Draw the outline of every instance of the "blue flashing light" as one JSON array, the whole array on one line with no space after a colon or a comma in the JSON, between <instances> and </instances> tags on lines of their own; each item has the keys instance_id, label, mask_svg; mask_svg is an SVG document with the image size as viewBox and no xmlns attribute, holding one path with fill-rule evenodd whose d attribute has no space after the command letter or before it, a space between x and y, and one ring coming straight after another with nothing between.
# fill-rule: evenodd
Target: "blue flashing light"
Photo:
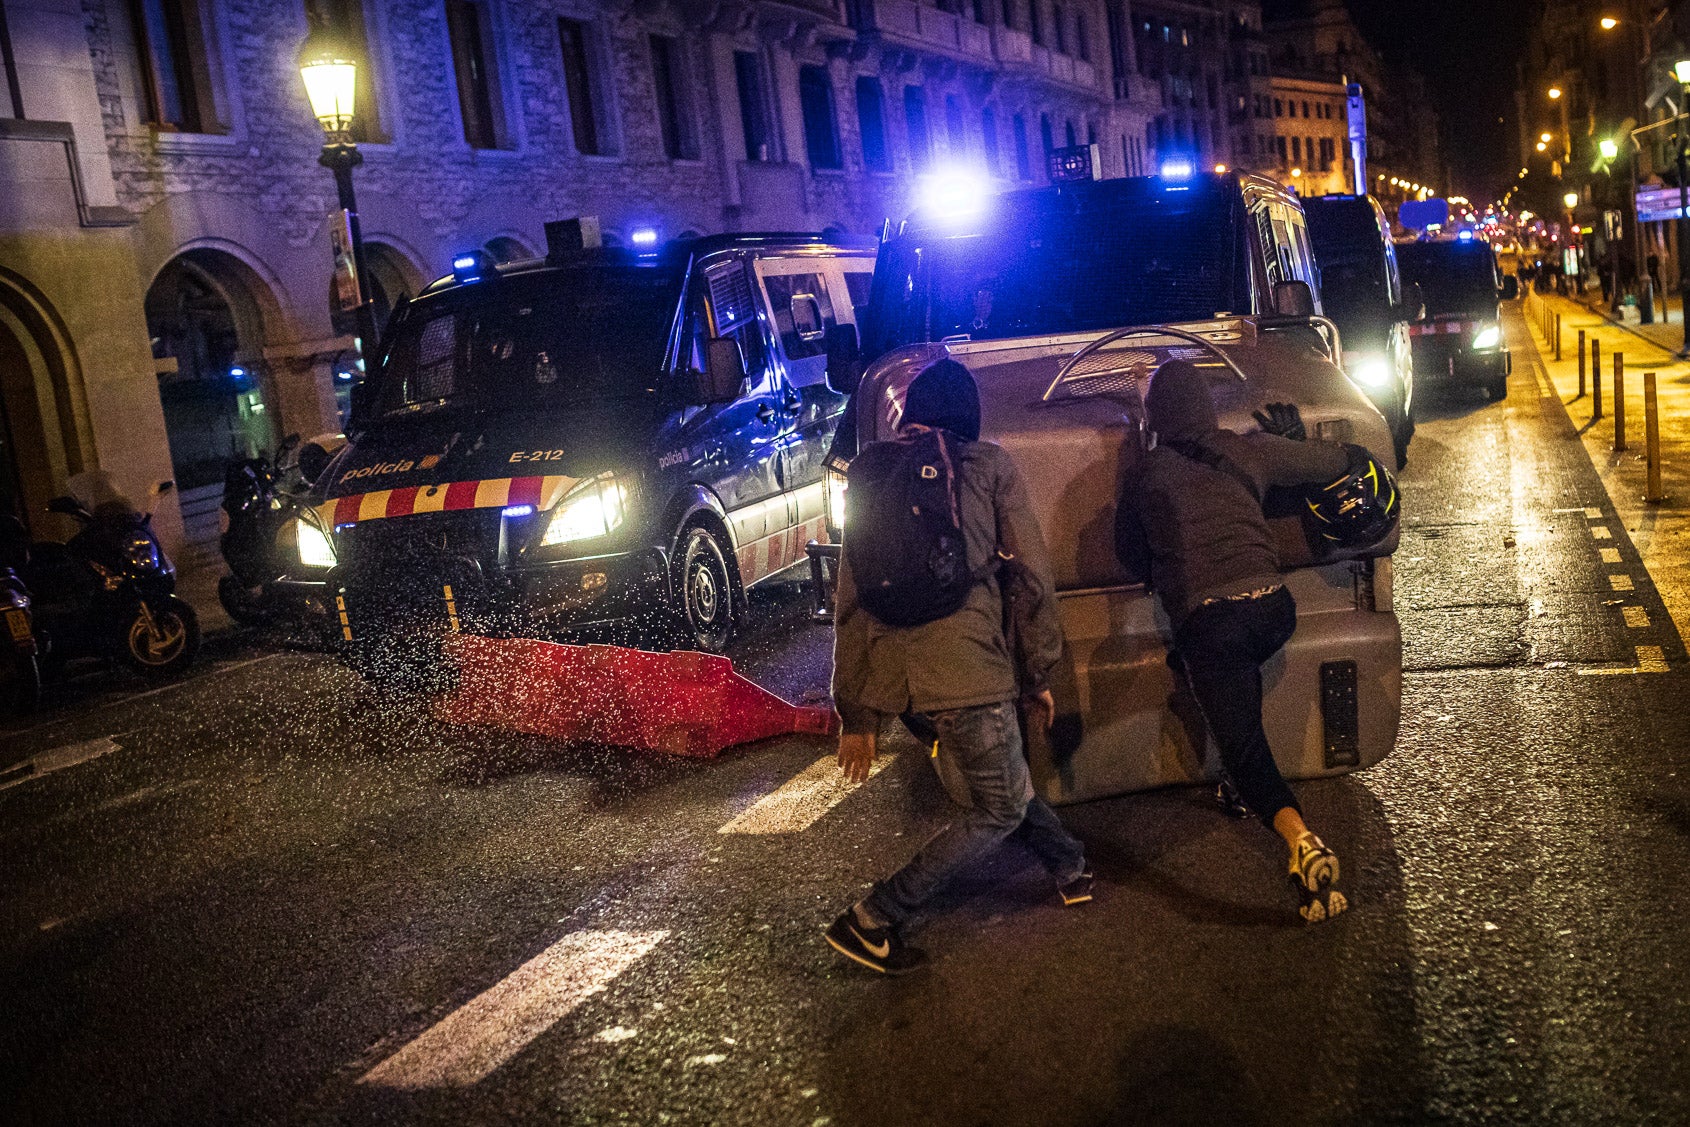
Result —
<instances>
[{"instance_id":1,"label":"blue flashing light","mask_svg":"<svg viewBox=\"0 0 1690 1127\"><path fill-rule=\"evenodd\" d=\"M647 227L633 230L630 235L630 241L633 246L643 248L654 247L658 241L658 234L655 229Z\"/></svg>"},{"instance_id":2,"label":"blue flashing light","mask_svg":"<svg viewBox=\"0 0 1690 1127\"><path fill-rule=\"evenodd\" d=\"M535 511L535 506L528 504L511 505L502 509L502 516L507 519L513 519L531 516Z\"/></svg>"},{"instance_id":3,"label":"blue flashing light","mask_svg":"<svg viewBox=\"0 0 1690 1127\"><path fill-rule=\"evenodd\" d=\"M1172 181L1181 181L1190 180L1195 174L1195 165L1193 161L1187 158L1171 158L1160 163L1159 173L1162 179Z\"/></svg>"},{"instance_id":4,"label":"blue flashing light","mask_svg":"<svg viewBox=\"0 0 1690 1127\"><path fill-rule=\"evenodd\" d=\"M479 254L469 253L454 257L452 261L452 271L455 280L461 283L478 280L483 274L483 259Z\"/></svg>"},{"instance_id":5,"label":"blue flashing light","mask_svg":"<svg viewBox=\"0 0 1690 1127\"><path fill-rule=\"evenodd\" d=\"M1473 240L1475 234L1470 230L1461 230L1457 236L1458 240L1464 242L1469 242Z\"/></svg>"},{"instance_id":6,"label":"blue flashing light","mask_svg":"<svg viewBox=\"0 0 1690 1127\"><path fill-rule=\"evenodd\" d=\"M933 216L948 219L963 219L981 214L986 209L986 201L990 193L988 182L981 177L966 170L956 169L924 177L921 189L921 198L925 209Z\"/></svg>"}]
</instances>

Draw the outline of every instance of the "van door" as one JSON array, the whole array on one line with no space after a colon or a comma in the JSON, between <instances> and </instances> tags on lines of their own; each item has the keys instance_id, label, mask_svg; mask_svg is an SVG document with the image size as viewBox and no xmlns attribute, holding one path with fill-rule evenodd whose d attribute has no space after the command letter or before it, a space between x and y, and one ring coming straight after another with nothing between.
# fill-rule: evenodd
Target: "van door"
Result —
<instances>
[{"instance_id":1,"label":"van door","mask_svg":"<svg viewBox=\"0 0 1690 1127\"><path fill-rule=\"evenodd\" d=\"M780 470L787 501L788 533L780 555L786 567L804 560L807 542L826 538L823 466L829 443L846 399L825 384L825 341L827 332L838 323L853 324L839 259L808 256L758 258L757 270L775 330L777 360L784 382L783 403L790 412L791 431L782 438Z\"/></svg>"},{"instance_id":2,"label":"van door","mask_svg":"<svg viewBox=\"0 0 1690 1127\"><path fill-rule=\"evenodd\" d=\"M780 394L779 376L757 315L758 300L745 259L737 256L704 267L704 286L696 286L689 315L689 334L696 337L720 336L738 341L748 375L738 399L704 408L686 422L687 446L692 453L693 477L718 497L725 508L742 584L750 585L768 574L772 548L787 532L786 503L779 477L779 446L789 418ZM704 355L701 338L688 346L694 355Z\"/></svg>"}]
</instances>

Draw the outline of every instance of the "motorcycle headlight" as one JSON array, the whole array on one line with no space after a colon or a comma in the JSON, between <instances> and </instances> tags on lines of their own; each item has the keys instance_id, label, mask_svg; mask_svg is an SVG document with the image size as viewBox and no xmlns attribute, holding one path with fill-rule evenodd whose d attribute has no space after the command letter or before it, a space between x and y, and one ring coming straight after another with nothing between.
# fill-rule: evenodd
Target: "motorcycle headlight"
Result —
<instances>
[{"instance_id":1,"label":"motorcycle headlight","mask_svg":"<svg viewBox=\"0 0 1690 1127\"><path fill-rule=\"evenodd\" d=\"M1349 374L1353 382L1366 389L1377 390L1388 386L1391 381L1391 368L1383 357L1365 357L1351 365Z\"/></svg>"},{"instance_id":2,"label":"motorcycle headlight","mask_svg":"<svg viewBox=\"0 0 1690 1127\"><path fill-rule=\"evenodd\" d=\"M610 474L604 474L578 485L567 494L554 510L541 541L543 547L602 537L609 534L622 524L626 515L628 491L625 485Z\"/></svg>"},{"instance_id":3,"label":"motorcycle headlight","mask_svg":"<svg viewBox=\"0 0 1690 1127\"><path fill-rule=\"evenodd\" d=\"M156 570L160 565L159 551L156 543L151 537L138 535L129 538L123 546L123 553L127 563L138 571Z\"/></svg>"},{"instance_id":4,"label":"motorcycle headlight","mask_svg":"<svg viewBox=\"0 0 1690 1127\"><path fill-rule=\"evenodd\" d=\"M298 552L301 563L308 567L333 567L337 561L333 545L328 536L314 525L302 520L296 523Z\"/></svg>"},{"instance_id":5,"label":"motorcycle headlight","mask_svg":"<svg viewBox=\"0 0 1690 1127\"><path fill-rule=\"evenodd\" d=\"M1473 348L1482 350L1497 347L1500 342L1500 330L1498 325L1492 325L1481 328L1473 340Z\"/></svg>"},{"instance_id":6,"label":"motorcycle headlight","mask_svg":"<svg viewBox=\"0 0 1690 1127\"><path fill-rule=\"evenodd\" d=\"M845 522L847 481L845 473L829 466L825 474L829 520L832 528L843 531Z\"/></svg>"}]
</instances>

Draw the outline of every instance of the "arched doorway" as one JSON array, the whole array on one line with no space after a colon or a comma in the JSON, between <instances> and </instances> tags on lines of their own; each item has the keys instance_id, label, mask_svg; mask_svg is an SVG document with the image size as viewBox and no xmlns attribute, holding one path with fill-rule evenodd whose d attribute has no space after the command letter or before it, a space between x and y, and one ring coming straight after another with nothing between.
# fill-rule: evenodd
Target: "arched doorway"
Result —
<instances>
[{"instance_id":1,"label":"arched doorway","mask_svg":"<svg viewBox=\"0 0 1690 1127\"><path fill-rule=\"evenodd\" d=\"M48 501L70 475L92 467L93 445L82 397L81 373L68 333L44 297L27 281L0 268L0 511L19 517L27 525L38 529Z\"/></svg>"},{"instance_id":2,"label":"arched doorway","mask_svg":"<svg viewBox=\"0 0 1690 1127\"><path fill-rule=\"evenodd\" d=\"M366 287L371 301L373 318L379 338L396 308L419 292L422 283L416 270L406 255L391 245L377 241L365 242ZM350 388L364 374L357 353L350 348L334 359L332 366L336 402L342 426L350 413ZM356 317L340 310L336 301L335 286L331 278L328 297L332 325L339 335L357 334Z\"/></svg>"},{"instance_id":3,"label":"arched doorway","mask_svg":"<svg viewBox=\"0 0 1690 1127\"><path fill-rule=\"evenodd\" d=\"M263 354L264 336L260 296L270 296L255 272L229 252L198 247L175 256L159 271L146 295L145 312L168 435L174 475L182 507L186 558L215 555L222 484L229 463L275 447L277 438Z\"/></svg>"},{"instance_id":4,"label":"arched doorway","mask_svg":"<svg viewBox=\"0 0 1690 1127\"><path fill-rule=\"evenodd\" d=\"M522 241L512 236L497 236L487 241L484 249L499 263L506 263L536 258L535 252Z\"/></svg>"}]
</instances>

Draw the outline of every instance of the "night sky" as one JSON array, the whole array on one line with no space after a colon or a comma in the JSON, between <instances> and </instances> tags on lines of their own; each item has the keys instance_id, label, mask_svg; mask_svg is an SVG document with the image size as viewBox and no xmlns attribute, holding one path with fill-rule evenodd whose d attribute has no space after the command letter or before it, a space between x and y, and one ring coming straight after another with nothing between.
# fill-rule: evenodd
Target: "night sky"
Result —
<instances>
[{"instance_id":1,"label":"night sky","mask_svg":"<svg viewBox=\"0 0 1690 1127\"><path fill-rule=\"evenodd\" d=\"M1367 39L1387 58L1405 63L1425 76L1438 114L1445 158L1450 170L1450 192L1469 195L1477 202L1489 202L1512 181L1517 164L1517 132L1514 100L1515 72L1539 5L1527 0L1352 0L1346 3Z\"/></svg>"}]
</instances>

